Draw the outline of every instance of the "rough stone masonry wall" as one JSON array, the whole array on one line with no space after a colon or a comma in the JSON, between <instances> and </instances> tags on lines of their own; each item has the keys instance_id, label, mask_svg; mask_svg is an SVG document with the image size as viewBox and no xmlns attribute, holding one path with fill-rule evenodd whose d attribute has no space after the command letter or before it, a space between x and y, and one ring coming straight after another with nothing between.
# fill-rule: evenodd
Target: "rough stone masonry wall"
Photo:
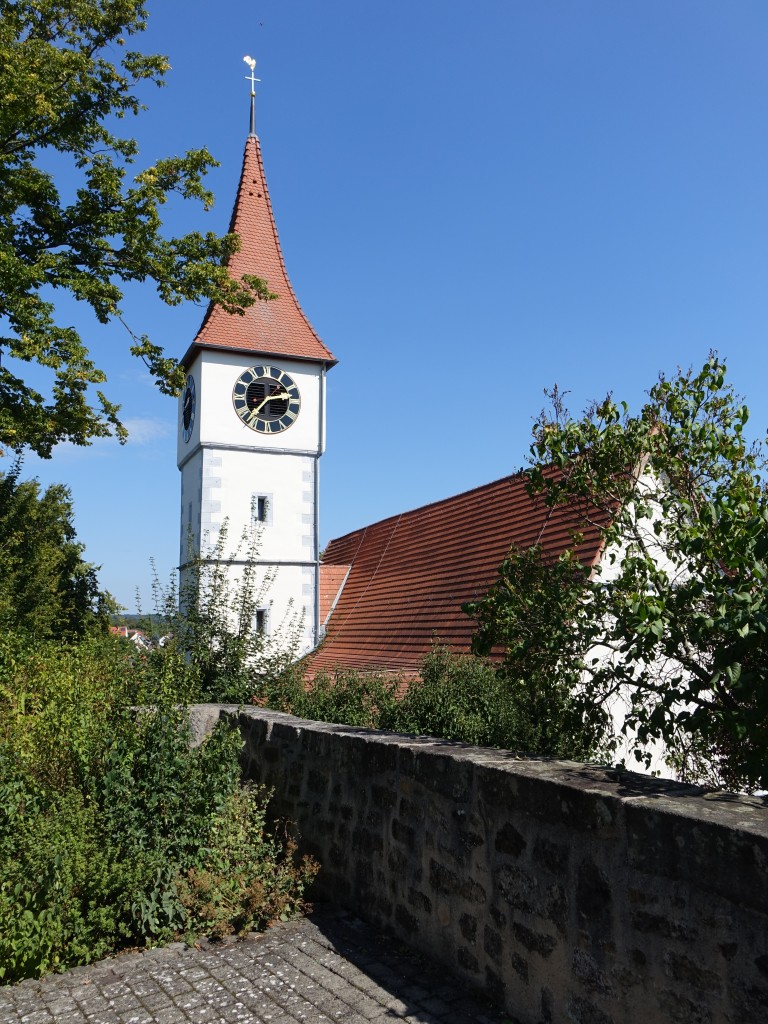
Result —
<instances>
[{"instance_id":1,"label":"rough stone masonry wall","mask_svg":"<svg viewBox=\"0 0 768 1024\"><path fill-rule=\"evenodd\" d=\"M238 714L245 741L244 774L274 788L277 812L297 822L303 847L321 860L321 894L394 932L502 1004L519 1024L652 1024L656 1022L762 1024L768 1021L768 811L760 800L703 792L691 787L565 762L517 758L508 752L305 721L257 708ZM201 720L239 712L213 706L198 711Z\"/></svg>"}]
</instances>

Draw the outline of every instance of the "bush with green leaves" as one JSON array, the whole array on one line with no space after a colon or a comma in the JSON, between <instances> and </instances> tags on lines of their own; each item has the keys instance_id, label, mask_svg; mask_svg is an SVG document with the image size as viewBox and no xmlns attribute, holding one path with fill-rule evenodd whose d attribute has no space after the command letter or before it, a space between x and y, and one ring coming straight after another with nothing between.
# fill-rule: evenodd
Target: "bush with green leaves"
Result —
<instances>
[{"instance_id":1,"label":"bush with green leaves","mask_svg":"<svg viewBox=\"0 0 768 1024\"><path fill-rule=\"evenodd\" d=\"M353 670L338 669L330 673L320 672L310 681L306 680L301 666L295 666L280 675L261 679L254 697L255 703L308 719L371 728L388 728L381 723L390 720L396 709L401 682L398 677L379 673L360 673Z\"/></svg>"},{"instance_id":2,"label":"bush with green leaves","mask_svg":"<svg viewBox=\"0 0 768 1024\"><path fill-rule=\"evenodd\" d=\"M298 858L296 841L286 830L284 835L269 834L266 823L266 801L264 792L258 787L243 785L233 790L225 814L218 815L212 831L212 839L192 867L180 877L177 887L178 898L186 914L186 929L193 934L204 933L215 938L265 927L272 921L285 920L304 909L303 894L317 873L317 864L309 857Z\"/></svg>"},{"instance_id":3,"label":"bush with green leaves","mask_svg":"<svg viewBox=\"0 0 768 1024\"><path fill-rule=\"evenodd\" d=\"M33 648L7 635L0 638L0 922L0 981L8 982L89 961L125 946L142 946L201 931L217 936L249 929L300 909L304 891L317 869L313 861L297 859L293 845L278 842L265 828L266 792L240 787L240 734L220 725L201 746L191 746L186 710L169 702L149 708L132 709L126 700L126 668L130 666L125 645L112 638L65 647L50 644Z\"/></svg>"},{"instance_id":4,"label":"bush with green leaves","mask_svg":"<svg viewBox=\"0 0 768 1024\"><path fill-rule=\"evenodd\" d=\"M532 677L521 679L510 677L503 668L483 658L456 654L437 646L422 663L419 677L408 685L392 716L383 719L383 726L404 732L423 734L458 740L481 746L497 747L537 755L583 760L590 760L601 756L602 731L582 715L567 687Z\"/></svg>"},{"instance_id":5,"label":"bush with green leaves","mask_svg":"<svg viewBox=\"0 0 768 1024\"><path fill-rule=\"evenodd\" d=\"M338 669L306 680L299 667L262 684L254 700L261 705L309 719L456 740L476 745L503 748L532 754L586 760L603 756L602 729L583 716L568 687L515 680L507 676L503 669L486 659L470 655L458 655L437 645L422 663L418 677L407 680L398 675Z\"/></svg>"}]
</instances>

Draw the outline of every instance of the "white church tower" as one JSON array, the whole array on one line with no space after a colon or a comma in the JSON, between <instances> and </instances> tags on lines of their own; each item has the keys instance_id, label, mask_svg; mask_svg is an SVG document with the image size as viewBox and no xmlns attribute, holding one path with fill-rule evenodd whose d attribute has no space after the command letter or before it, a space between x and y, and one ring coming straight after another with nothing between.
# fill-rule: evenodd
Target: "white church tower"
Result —
<instances>
[{"instance_id":1,"label":"white church tower","mask_svg":"<svg viewBox=\"0 0 768 1024\"><path fill-rule=\"evenodd\" d=\"M325 374L337 361L319 338L300 307L287 276L271 206L254 119L254 92L251 88L251 130L246 142L241 176L229 230L240 235L241 247L228 263L231 276L254 275L264 279L277 299L256 302L243 316L228 314L220 306L211 306L182 362L188 376L180 402L177 461L181 474L181 569L189 560L189 547L205 558L227 520L230 552L246 527L258 521L261 538L257 561L260 577L273 579L258 617L258 627L273 634L287 618L301 618L300 655L312 649L319 640L319 459L325 447ZM231 572L242 573L244 565L234 562Z\"/></svg>"}]
</instances>

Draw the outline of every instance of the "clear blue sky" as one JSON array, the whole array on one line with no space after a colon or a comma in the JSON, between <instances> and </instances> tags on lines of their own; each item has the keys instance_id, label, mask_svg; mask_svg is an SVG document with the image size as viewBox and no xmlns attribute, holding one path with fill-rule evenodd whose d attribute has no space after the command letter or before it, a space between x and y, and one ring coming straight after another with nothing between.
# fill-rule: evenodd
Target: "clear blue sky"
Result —
<instances>
[{"instance_id":1,"label":"clear blue sky","mask_svg":"<svg viewBox=\"0 0 768 1024\"><path fill-rule=\"evenodd\" d=\"M391 0L387 4L318 0L149 0L150 24L140 48L170 55L168 88L148 91L149 110L130 125L142 148L138 168L157 157L206 144L222 165L209 179L218 199L214 211L169 209L173 229L227 229L247 128L246 52L258 60L258 132L288 273L311 323L341 362L329 375L327 452L321 463L321 526L323 542L364 524L500 477L524 463L532 421L544 403L543 389L558 382L574 411L609 391L637 406L660 372L702 362L712 346L728 359L731 379L751 407L755 434L768 425L768 191L768 5L763 1L651 0L526 3L521 0ZM72 488L78 533L105 586L132 611L137 585L147 601L150 555L166 576L177 560L179 475L175 463L176 402L156 394L142 366L129 358L122 327L97 331L81 320L134 436L125 447L102 441L87 449L60 448L49 463L28 457L24 474ZM127 320L181 356L198 328L202 309L164 309L149 290L136 290L126 303Z\"/></svg>"}]
</instances>

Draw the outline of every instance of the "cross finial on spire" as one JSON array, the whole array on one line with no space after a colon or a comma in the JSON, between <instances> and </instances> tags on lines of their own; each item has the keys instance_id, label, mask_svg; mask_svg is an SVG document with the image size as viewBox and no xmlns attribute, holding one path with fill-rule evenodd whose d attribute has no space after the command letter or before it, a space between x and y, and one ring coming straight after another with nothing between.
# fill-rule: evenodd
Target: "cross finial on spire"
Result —
<instances>
[{"instance_id":1,"label":"cross finial on spire","mask_svg":"<svg viewBox=\"0 0 768 1024\"><path fill-rule=\"evenodd\" d=\"M250 75L245 78L251 82L250 123L250 136L256 136L255 125L255 83L261 80L255 77L254 73L256 64L256 60L246 54L243 59L246 64L250 67Z\"/></svg>"}]
</instances>

